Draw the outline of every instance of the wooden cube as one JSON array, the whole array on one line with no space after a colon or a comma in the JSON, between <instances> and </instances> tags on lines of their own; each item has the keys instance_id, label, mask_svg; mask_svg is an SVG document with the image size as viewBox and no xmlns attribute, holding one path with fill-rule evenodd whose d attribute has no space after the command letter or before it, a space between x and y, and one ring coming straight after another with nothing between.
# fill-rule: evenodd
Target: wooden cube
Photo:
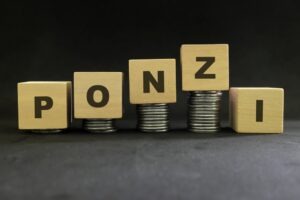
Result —
<instances>
[{"instance_id":1,"label":"wooden cube","mask_svg":"<svg viewBox=\"0 0 300 200\"><path fill-rule=\"evenodd\" d=\"M228 44L206 44L208 45L194 44L189 45L185 44L181 46L181 56L182 78L182 87L183 91L195 91L218 90L229 90L229 65Z\"/></svg>"},{"instance_id":2,"label":"wooden cube","mask_svg":"<svg viewBox=\"0 0 300 200\"><path fill-rule=\"evenodd\" d=\"M176 103L176 59L139 59L137 60L129 60L129 83L130 103L135 104L162 103Z\"/></svg>"},{"instance_id":3,"label":"wooden cube","mask_svg":"<svg viewBox=\"0 0 300 200\"><path fill-rule=\"evenodd\" d=\"M122 107L123 73L121 72L74 72L74 117L80 119L112 119L121 118L123 113Z\"/></svg>"},{"instance_id":4,"label":"wooden cube","mask_svg":"<svg viewBox=\"0 0 300 200\"><path fill-rule=\"evenodd\" d=\"M232 127L236 132L241 133L283 133L284 101L284 90L281 88L244 88L230 88L230 122Z\"/></svg>"},{"instance_id":5,"label":"wooden cube","mask_svg":"<svg viewBox=\"0 0 300 200\"><path fill-rule=\"evenodd\" d=\"M70 108L71 86L71 82L66 81L58 82L24 82L18 83L18 109L19 125L19 129L24 130L38 130L61 129L66 129L70 122Z\"/></svg>"}]
</instances>

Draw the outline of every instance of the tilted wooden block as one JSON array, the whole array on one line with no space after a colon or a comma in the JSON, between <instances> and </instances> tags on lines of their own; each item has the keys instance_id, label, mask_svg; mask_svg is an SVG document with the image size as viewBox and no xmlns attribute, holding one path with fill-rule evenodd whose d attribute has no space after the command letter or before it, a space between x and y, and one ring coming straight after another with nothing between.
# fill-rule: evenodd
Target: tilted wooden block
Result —
<instances>
[{"instance_id":1,"label":"tilted wooden block","mask_svg":"<svg viewBox=\"0 0 300 200\"><path fill-rule=\"evenodd\" d=\"M123 113L122 108L123 73L121 72L74 72L74 114L75 118L82 119L112 119L121 118Z\"/></svg>"},{"instance_id":2,"label":"tilted wooden block","mask_svg":"<svg viewBox=\"0 0 300 200\"><path fill-rule=\"evenodd\" d=\"M18 109L19 125L19 129L24 130L38 130L59 129L63 129L67 128L70 121L70 113L69 111L71 107L70 105L71 89L71 82L66 81L58 82L52 81L54 82L24 82L18 83Z\"/></svg>"},{"instance_id":3,"label":"tilted wooden block","mask_svg":"<svg viewBox=\"0 0 300 200\"><path fill-rule=\"evenodd\" d=\"M129 60L129 83L130 103L135 104L160 103L176 103L176 59L139 59L137 60Z\"/></svg>"},{"instance_id":4,"label":"tilted wooden block","mask_svg":"<svg viewBox=\"0 0 300 200\"><path fill-rule=\"evenodd\" d=\"M229 61L228 44L209 44L205 45L195 44L187 45L189 44L185 44L181 46L181 55L182 77L182 85L183 91L195 91L218 90L229 90Z\"/></svg>"},{"instance_id":5,"label":"tilted wooden block","mask_svg":"<svg viewBox=\"0 0 300 200\"><path fill-rule=\"evenodd\" d=\"M284 90L281 88L242 88L230 88L230 122L232 127L236 132L241 133L283 133L284 101Z\"/></svg>"}]
</instances>

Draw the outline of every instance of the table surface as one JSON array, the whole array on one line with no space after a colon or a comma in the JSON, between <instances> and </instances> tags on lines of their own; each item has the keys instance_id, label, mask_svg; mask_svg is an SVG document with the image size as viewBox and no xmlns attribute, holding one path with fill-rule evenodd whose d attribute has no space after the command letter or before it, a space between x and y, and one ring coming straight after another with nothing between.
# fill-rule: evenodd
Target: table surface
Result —
<instances>
[{"instance_id":1,"label":"table surface","mask_svg":"<svg viewBox=\"0 0 300 200\"><path fill-rule=\"evenodd\" d=\"M285 134L270 134L264 135L236 134L229 129L224 129L219 134L200 134L190 133L185 130L182 122L175 123L176 129L168 133L152 134L140 133L131 128L112 134L89 134L77 129L59 134L30 134L17 132L15 121L2 121L0 132L0 199L89 199L93 198L114 199L196 199L204 198L211 199L300 199L300 121L286 121Z\"/></svg>"}]
</instances>

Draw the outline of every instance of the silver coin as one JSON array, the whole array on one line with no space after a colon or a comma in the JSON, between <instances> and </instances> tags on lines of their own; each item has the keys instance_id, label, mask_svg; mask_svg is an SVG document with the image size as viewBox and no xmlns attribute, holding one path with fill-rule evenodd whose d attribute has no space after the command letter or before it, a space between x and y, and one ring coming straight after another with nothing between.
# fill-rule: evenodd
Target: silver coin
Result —
<instances>
[{"instance_id":1,"label":"silver coin","mask_svg":"<svg viewBox=\"0 0 300 200\"><path fill-rule=\"evenodd\" d=\"M190 124L190 127L203 128L218 128L218 124L205 124L207 125L203 124Z\"/></svg>"},{"instance_id":2,"label":"silver coin","mask_svg":"<svg viewBox=\"0 0 300 200\"><path fill-rule=\"evenodd\" d=\"M198 108L220 108L220 104L219 103L217 104L189 104L189 107Z\"/></svg>"},{"instance_id":3,"label":"silver coin","mask_svg":"<svg viewBox=\"0 0 300 200\"><path fill-rule=\"evenodd\" d=\"M152 129L150 130L146 129L140 130L143 132L152 133L157 133L166 132L169 130L167 129L154 129L156 130Z\"/></svg>"},{"instance_id":4,"label":"silver coin","mask_svg":"<svg viewBox=\"0 0 300 200\"><path fill-rule=\"evenodd\" d=\"M138 122L147 123L155 123L156 124L167 123L170 121L168 120L164 120L150 119L141 119L137 121L140 121Z\"/></svg>"},{"instance_id":5,"label":"silver coin","mask_svg":"<svg viewBox=\"0 0 300 200\"><path fill-rule=\"evenodd\" d=\"M214 119L200 120L194 119L191 121L190 119L186 120L190 123L197 123L210 124L214 124L218 122L220 122L220 120L218 119Z\"/></svg>"},{"instance_id":6,"label":"silver coin","mask_svg":"<svg viewBox=\"0 0 300 200\"><path fill-rule=\"evenodd\" d=\"M189 107L189 112L192 111L219 111L220 109L221 108L211 107L212 108L206 107L195 107L189 106L188 109Z\"/></svg>"},{"instance_id":7,"label":"silver coin","mask_svg":"<svg viewBox=\"0 0 300 200\"><path fill-rule=\"evenodd\" d=\"M143 118L152 118L152 117L164 119L168 117L168 114L164 113L166 114L157 115L153 114L148 114L140 113L143 114Z\"/></svg>"},{"instance_id":8,"label":"silver coin","mask_svg":"<svg viewBox=\"0 0 300 200\"><path fill-rule=\"evenodd\" d=\"M209 114L207 115L213 114L214 114L214 115L219 113L220 110L208 110L196 109L192 109L194 110L190 110L189 113L190 114L199 114L204 115Z\"/></svg>"},{"instance_id":9,"label":"silver coin","mask_svg":"<svg viewBox=\"0 0 300 200\"><path fill-rule=\"evenodd\" d=\"M118 129L115 128L114 121L113 119L86 119L84 120L83 121L83 128L87 131L93 133L107 133L114 132Z\"/></svg>"},{"instance_id":10,"label":"silver coin","mask_svg":"<svg viewBox=\"0 0 300 200\"><path fill-rule=\"evenodd\" d=\"M193 112L189 112L188 115L188 116L192 116L202 118L217 117L215 118L219 117L219 113L217 112L204 113L198 112L198 113L194 111Z\"/></svg>"},{"instance_id":11,"label":"silver coin","mask_svg":"<svg viewBox=\"0 0 300 200\"><path fill-rule=\"evenodd\" d=\"M216 129L208 130L196 129L190 128L188 129L190 132L199 133L214 133L219 131L221 129Z\"/></svg>"},{"instance_id":12,"label":"silver coin","mask_svg":"<svg viewBox=\"0 0 300 200\"><path fill-rule=\"evenodd\" d=\"M206 130L219 130L219 128L216 124L216 126L204 127L206 126L189 126L189 129L193 129Z\"/></svg>"}]
</instances>

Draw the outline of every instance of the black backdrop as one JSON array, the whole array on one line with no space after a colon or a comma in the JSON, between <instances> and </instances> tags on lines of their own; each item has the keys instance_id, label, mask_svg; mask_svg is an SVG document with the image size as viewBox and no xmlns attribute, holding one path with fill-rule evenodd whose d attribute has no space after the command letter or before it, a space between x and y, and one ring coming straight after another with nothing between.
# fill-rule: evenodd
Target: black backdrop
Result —
<instances>
[{"instance_id":1,"label":"black backdrop","mask_svg":"<svg viewBox=\"0 0 300 200\"><path fill-rule=\"evenodd\" d=\"M300 42L300 16L299 7L295 1L239 1L235 2L225 1L141 1L137 2L121 1L100 1L93 3L74 1L68 3L49 1L41 1L35 3L7 1L2 3L1 8L0 56L1 96L0 100L1 118L17 118L17 103L16 86L17 82L32 80L72 80L73 71L123 71L125 75L125 94L124 98L125 112L124 119L134 119L135 108L128 103L128 83L127 78L128 58L177 58L178 92L178 103L171 106L172 118L184 120L186 109L186 93L181 92L181 84L179 52L180 45L186 43L228 43L230 47L230 86L266 86L283 87L285 91L286 118L299 118L300 106L299 100L300 94L299 85L300 67L298 63ZM228 96L227 91L224 95L223 116L227 120L227 100Z\"/></svg>"}]
</instances>

